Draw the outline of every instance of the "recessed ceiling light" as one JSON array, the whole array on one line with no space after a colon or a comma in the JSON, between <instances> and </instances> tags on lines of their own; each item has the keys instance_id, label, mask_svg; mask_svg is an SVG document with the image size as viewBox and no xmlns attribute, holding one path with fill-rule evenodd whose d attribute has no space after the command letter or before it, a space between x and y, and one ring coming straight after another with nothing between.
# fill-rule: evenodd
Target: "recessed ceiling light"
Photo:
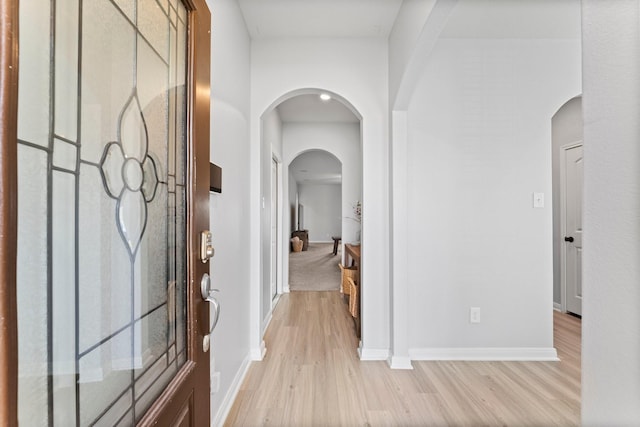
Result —
<instances>
[{"instance_id":1,"label":"recessed ceiling light","mask_svg":"<svg viewBox=\"0 0 640 427\"><path fill-rule=\"evenodd\" d=\"M329 94L323 93L321 94L320 95L320 99L325 102L330 100L331 98L331 96Z\"/></svg>"}]
</instances>

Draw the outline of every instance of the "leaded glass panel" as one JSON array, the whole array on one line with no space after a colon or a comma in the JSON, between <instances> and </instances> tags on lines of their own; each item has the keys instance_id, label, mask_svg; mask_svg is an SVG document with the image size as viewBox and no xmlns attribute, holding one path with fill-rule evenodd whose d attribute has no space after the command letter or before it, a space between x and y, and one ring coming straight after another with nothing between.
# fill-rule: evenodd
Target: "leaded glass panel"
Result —
<instances>
[{"instance_id":1,"label":"leaded glass panel","mask_svg":"<svg viewBox=\"0 0 640 427\"><path fill-rule=\"evenodd\" d=\"M57 0L53 2L21 2L20 25L31 30L22 33L19 100L18 323L20 337L19 360L19 423L47 426L131 425L138 421L186 361L186 141L186 111L187 9L178 0Z\"/></svg>"}]
</instances>

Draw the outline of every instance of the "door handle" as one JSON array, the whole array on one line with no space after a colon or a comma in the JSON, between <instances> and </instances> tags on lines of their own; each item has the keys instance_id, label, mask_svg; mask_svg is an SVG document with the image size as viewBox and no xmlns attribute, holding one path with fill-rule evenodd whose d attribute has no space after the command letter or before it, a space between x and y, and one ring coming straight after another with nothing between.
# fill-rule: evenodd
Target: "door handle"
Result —
<instances>
[{"instance_id":1,"label":"door handle","mask_svg":"<svg viewBox=\"0 0 640 427\"><path fill-rule=\"evenodd\" d=\"M205 273L201 280L201 293L203 300L204 300L212 304L214 308L214 318L213 323L210 329L209 334L213 331L217 324L219 319L220 310L220 306L219 301L212 295L220 291L217 289L211 289L211 282L209 274Z\"/></svg>"},{"instance_id":2,"label":"door handle","mask_svg":"<svg viewBox=\"0 0 640 427\"><path fill-rule=\"evenodd\" d=\"M567 242L574 242L574 238L571 236L567 237L564 237L564 241Z\"/></svg>"},{"instance_id":3,"label":"door handle","mask_svg":"<svg viewBox=\"0 0 640 427\"><path fill-rule=\"evenodd\" d=\"M218 293L220 291L217 289L211 289L211 282L209 274L205 273L202 277L201 281L201 285L200 289L203 300L212 304L214 310L213 316L213 320L212 324L209 329L208 334L204 336L203 343L203 351L207 352L210 346L210 336L213 331L217 325L219 319L220 311L220 304L218 300L213 296L214 293Z\"/></svg>"}]
</instances>

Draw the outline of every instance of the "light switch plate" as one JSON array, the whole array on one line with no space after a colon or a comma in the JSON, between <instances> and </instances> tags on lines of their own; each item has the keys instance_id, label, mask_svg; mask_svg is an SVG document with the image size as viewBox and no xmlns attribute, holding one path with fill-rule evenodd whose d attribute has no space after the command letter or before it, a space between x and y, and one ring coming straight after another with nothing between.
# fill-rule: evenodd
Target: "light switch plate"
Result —
<instances>
[{"instance_id":1,"label":"light switch plate","mask_svg":"<svg viewBox=\"0 0 640 427\"><path fill-rule=\"evenodd\" d=\"M480 323L480 308L478 307L470 307L470 309L469 313L470 317L469 319L470 323Z\"/></svg>"},{"instance_id":2,"label":"light switch plate","mask_svg":"<svg viewBox=\"0 0 640 427\"><path fill-rule=\"evenodd\" d=\"M536 208L544 208L544 193L533 193L533 207Z\"/></svg>"}]
</instances>

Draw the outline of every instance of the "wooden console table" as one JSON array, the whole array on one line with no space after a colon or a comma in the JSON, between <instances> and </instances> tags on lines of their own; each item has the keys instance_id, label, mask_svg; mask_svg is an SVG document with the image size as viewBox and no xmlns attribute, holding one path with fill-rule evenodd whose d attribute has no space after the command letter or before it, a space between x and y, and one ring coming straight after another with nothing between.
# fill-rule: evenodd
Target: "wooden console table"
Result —
<instances>
[{"instance_id":1,"label":"wooden console table","mask_svg":"<svg viewBox=\"0 0 640 427\"><path fill-rule=\"evenodd\" d=\"M345 265L349 265L349 256L351 259L351 265L360 266L361 245L345 244L345 251L346 255L345 260Z\"/></svg>"},{"instance_id":2,"label":"wooden console table","mask_svg":"<svg viewBox=\"0 0 640 427\"><path fill-rule=\"evenodd\" d=\"M345 265L349 265L356 266L358 271L357 276L357 283L359 288L358 297L358 317L354 319L357 337L360 338L361 336L361 327L362 305L362 283L360 275L361 253L361 245L345 244Z\"/></svg>"}]
</instances>

